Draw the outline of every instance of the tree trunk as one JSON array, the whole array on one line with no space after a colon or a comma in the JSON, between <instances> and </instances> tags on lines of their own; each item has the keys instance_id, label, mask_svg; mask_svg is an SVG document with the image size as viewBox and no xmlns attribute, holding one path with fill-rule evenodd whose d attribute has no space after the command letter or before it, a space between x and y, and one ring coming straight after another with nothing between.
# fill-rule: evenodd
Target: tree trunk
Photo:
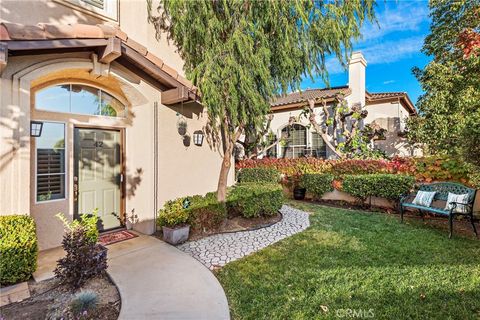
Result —
<instances>
[{"instance_id":1,"label":"tree trunk","mask_svg":"<svg viewBox=\"0 0 480 320\"><path fill-rule=\"evenodd\" d=\"M230 143L229 145L226 149L226 151L223 156L223 159L219 177L217 189L217 200L220 202L225 202L226 200L228 176L231 166L232 152L232 148Z\"/></svg>"}]
</instances>

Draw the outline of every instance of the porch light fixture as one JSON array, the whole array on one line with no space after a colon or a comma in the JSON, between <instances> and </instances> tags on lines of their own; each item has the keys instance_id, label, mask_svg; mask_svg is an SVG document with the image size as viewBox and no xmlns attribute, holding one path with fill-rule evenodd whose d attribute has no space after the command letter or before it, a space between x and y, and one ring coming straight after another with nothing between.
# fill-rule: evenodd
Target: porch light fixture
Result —
<instances>
[{"instance_id":1,"label":"porch light fixture","mask_svg":"<svg viewBox=\"0 0 480 320\"><path fill-rule=\"evenodd\" d=\"M31 121L30 124L30 136L33 137L40 137L42 132L43 124L43 122L37 121Z\"/></svg>"},{"instance_id":2,"label":"porch light fixture","mask_svg":"<svg viewBox=\"0 0 480 320\"><path fill-rule=\"evenodd\" d=\"M198 130L193 133L193 138L194 144L198 146L202 146L204 137L204 134L202 130Z\"/></svg>"}]
</instances>

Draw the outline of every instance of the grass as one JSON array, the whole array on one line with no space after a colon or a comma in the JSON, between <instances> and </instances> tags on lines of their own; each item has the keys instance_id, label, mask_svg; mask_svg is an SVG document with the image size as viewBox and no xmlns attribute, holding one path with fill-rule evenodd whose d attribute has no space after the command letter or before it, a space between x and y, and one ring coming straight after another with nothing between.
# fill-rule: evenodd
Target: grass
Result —
<instances>
[{"instance_id":1,"label":"grass","mask_svg":"<svg viewBox=\"0 0 480 320\"><path fill-rule=\"evenodd\" d=\"M409 319L480 319L480 241L456 237L450 240L446 232L426 227L415 221L401 225L397 216L362 211L333 208L312 204L296 203L291 205L312 213L310 228L243 259L230 263L216 274L225 290L233 319L334 319L345 318Z\"/></svg>"}]
</instances>

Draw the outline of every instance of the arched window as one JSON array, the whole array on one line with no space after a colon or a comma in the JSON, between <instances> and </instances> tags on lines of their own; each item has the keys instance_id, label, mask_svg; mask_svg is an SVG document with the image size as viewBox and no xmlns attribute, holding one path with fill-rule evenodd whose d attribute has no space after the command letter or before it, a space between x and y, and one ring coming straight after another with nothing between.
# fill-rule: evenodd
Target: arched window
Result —
<instances>
[{"instance_id":1,"label":"arched window","mask_svg":"<svg viewBox=\"0 0 480 320\"><path fill-rule=\"evenodd\" d=\"M307 132L306 127L299 124L294 124L294 125L283 128L281 133L285 140L282 144L281 149L281 156L287 158L295 158L302 157L307 146Z\"/></svg>"},{"instance_id":2,"label":"arched window","mask_svg":"<svg viewBox=\"0 0 480 320\"><path fill-rule=\"evenodd\" d=\"M313 157L322 158L326 159L326 146L325 142L321 136L321 135L314 131L312 131L312 140L311 144L312 154Z\"/></svg>"},{"instance_id":3,"label":"arched window","mask_svg":"<svg viewBox=\"0 0 480 320\"><path fill-rule=\"evenodd\" d=\"M39 90L35 94L35 108L41 110L78 114L95 115L115 117L126 117L126 106L119 101L119 100L103 90L91 86L80 84L61 84L52 86Z\"/></svg>"}]
</instances>

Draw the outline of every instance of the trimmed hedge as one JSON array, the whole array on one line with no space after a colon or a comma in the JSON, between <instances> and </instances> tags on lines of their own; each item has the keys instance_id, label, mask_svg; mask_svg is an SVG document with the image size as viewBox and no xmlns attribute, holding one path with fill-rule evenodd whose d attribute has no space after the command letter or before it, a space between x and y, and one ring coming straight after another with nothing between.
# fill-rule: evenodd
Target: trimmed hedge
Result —
<instances>
[{"instance_id":1,"label":"trimmed hedge","mask_svg":"<svg viewBox=\"0 0 480 320\"><path fill-rule=\"evenodd\" d=\"M166 202L163 209L159 210L159 214L157 219L157 223L160 227L165 226L171 227L185 223L190 224L192 228L201 229L210 229L215 227L225 219L227 212L225 203L220 203L217 201L215 193L208 193L204 196L198 195L183 197L172 200Z\"/></svg>"},{"instance_id":2,"label":"trimmed hedge","mask_svg":"<svg viewBox=\"0 0 480 320\"><path fill-rule=\"evenodd\" d=\"M18 282L28 280L36 269L37 265L37 259L38 247L37 243L35 222L31 217L23 215L11 215L9 216L0 216L0 283L3 285L13 284Z\"/></svg>"},{"instance_id":3,"label":"trimmed hedge","mask_svg":"<svg viewBox=\"0 0 480 320\"><path fill-rule=\"evenodd\" d=\"M410 191L413 187L415 183L415 178L411 176L392 174L370 174L366 175L346 175L343 180L342 189L344 191L359 199L364 200L367 198L372 196L377 197L382 197L391 200L399 200L400 196Z\"/></svg>"},{"instance_id":4,"label":"trimmed hedge","mask_svg":"<svg viewBox=\"0 0 480 320\"><path fill-rule=\"evenodd\" d=\"M257 217L263 215L272 215L276 214L283 204L284 200L283 190L281 185L272 183L268 184L248 183L243 183L237 185L230 190L227 198L227 202L230 209L241 214L246 218Z\"/></svg>"},{"instance_id":5,"label":"trimmed hedge","mask_svg":"<svg viewBox=\"0 0 480 320\"><path fill-rule=\"evenodd\" d=\"M189 222L192 228L209 230L214 228L220 224L227 216L227 211L226 204L218 202L216 197L216 193L212 192L211 193L207 193L204 197L200 196L195 196L191 197L191 205L189 208Z\"/></svg>"},{"instance_id":6,"label":"trimmed hedge","mask_svg":"<svg viewBox=\"0 0 480 320\"><path fill-rule=\"evenodd\" d=\"M320 199L326 192L330 192L334 190L333 185L334 176L330 174L304 174L300 179L300 187L305 188L308 193L312 195L317 199Z\"/></svg>"},{"instance_id":7,"label":"trimmed hedge","mask_svg":"<svg viewBox=\"0 0 480 320\"><path fill-rule=\"evenodd\" d=\"M238 181L241 183L250 183L254 182L259 183L278 183L280 179L280 172L272 168L244 168L239 171L238 176Z\"/></svg>"}]
</instances>

